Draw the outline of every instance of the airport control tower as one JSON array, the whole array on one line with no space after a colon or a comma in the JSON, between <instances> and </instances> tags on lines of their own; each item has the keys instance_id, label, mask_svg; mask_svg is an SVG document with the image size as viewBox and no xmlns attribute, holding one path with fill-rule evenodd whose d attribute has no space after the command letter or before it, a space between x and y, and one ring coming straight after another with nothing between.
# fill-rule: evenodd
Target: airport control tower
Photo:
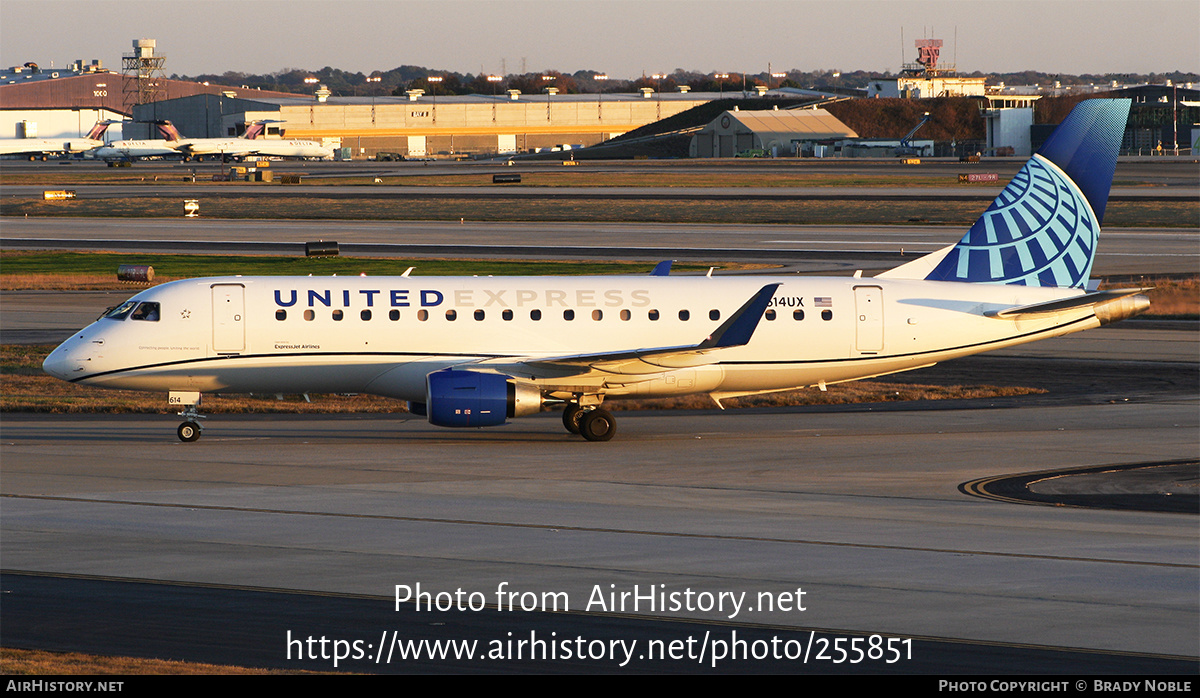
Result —
<instances>
[{"instance_id":1,"label":"airport control tower","mask_svg":"<svg viewBox=\"0 0 1200 698\"><path fill-rule=\"evenodd\" d=\"M132 113L133 106L166 99L164 65L166 56L155 54L156 43L155 39L134 39L132 45L134 50L132 54L124 54L122 60L122 72L124 79L124 104L128 113Z\"/></svg>"},{"instance_id":2,"label":"airport control tower","mask_svg":"<svg viewBox=\"0 0 1200 698\"><path fill-rule=\"evenodd\" d=\"M915 43L918 55L916 62L903 62L899 77L894 80L873 80L867 85L868 97L880 97L922 99L961 96L985 96L985 79L981 77L964 77L958 75L955 64L940 63L940 53L944 42L940 39L918 39Z\"/></svg>"}]
</instances>

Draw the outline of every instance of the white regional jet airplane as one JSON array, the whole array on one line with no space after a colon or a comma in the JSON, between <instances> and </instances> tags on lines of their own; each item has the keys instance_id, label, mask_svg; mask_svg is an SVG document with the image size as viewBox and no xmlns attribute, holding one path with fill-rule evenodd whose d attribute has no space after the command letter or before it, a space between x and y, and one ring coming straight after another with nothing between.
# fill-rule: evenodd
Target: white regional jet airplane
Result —
<instances>
[{"instance_id":1,"label":"white regional jet airplane","mask_svg":"<svg viewBox=\"0 0 1200 698\"><path fill-rule=\"evenodd\" d=\"M648 277L223 277L176 281L145 290L63 343L45 360L44 369L58 378L87 385L168 392L168 402L185 408L177 436L188 442L200 437L197 406L201 392L360 392L400 398L437 426L481 428L540 411L544 404L565 403L564 426L592 441L611 439L615 420L602 406L607 399L706 393L715 399L848 381L929 366L945 360L1092 328L1141 312L1150 302L1135 289L1088 292L1088 280L1129 107L1128 100L1089 100L1075 110L958 243L874 277L671 277L661 267Z\"/></svg>"},{"instance_id":2,"label":"white regional jet airplane","mask_svg":"<svg viewBox=\"0 0 1200 698\"><path fill-rule=\"evenodd\" d=\"M169 122L153 122L158 125L160 133L165 137L161 139L127 139L113 142L93 150L91 154L94 158L106 160L134 160L139 158L175 156L180 154L175 145L177 138L175 134L165 129L164 125Z\"/></svg>"},{"instance_id":3,"label":"white regional jet airplane","mask_svg":"<svg viewBox=\"0 0 1200 698\"><path fill-rule=\"evenodd\" d=\"M183 155L184 161L189 161L193 158L202 162L205 156L219 156L224 159L249 155L256 152L254 144L242 137L204 138L185 138L170 121L157 122L161 131L173 149Z\"/></svg>"},{"instance_id":4,"label":"white regional jet airplane","mask_svg":"<svg viewBox=\"0 0 1200 698\"><path fill-rule=\"evenodd\" d=\"M0 155L25 155L30 160L40 159L45 160L50 156L85 152L103 145L103 136L112 121L102 121L96 123L86 137L78 138L55 138L51 139L31 138L8 138L0 139Z\"/></svg>"},{"instance_id":5,"label":"white regional jet airplane","mask_svg":"<svg viewBox=\"0 0 1200 698\"><path fill-rule=\"evenodd\" d=\"M246 132L243 137L251 141L256 155L271 157L282 157L329 160L333 158L334 154L333 149L314 141L291 139L265 139L259 138L268 123L284 123L280 120L262 120L254 123Z\"/></svg>"}]
</instances>

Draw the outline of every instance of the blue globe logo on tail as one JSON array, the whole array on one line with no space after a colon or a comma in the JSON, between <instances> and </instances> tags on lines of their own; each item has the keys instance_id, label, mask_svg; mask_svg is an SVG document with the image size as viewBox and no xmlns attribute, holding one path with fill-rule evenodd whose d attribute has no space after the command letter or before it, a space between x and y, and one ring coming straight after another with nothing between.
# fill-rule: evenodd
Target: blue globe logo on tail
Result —
<instances>
[{"instance_id":1,"label":"blue globe logo on tail","mask_svg":"<svg viewBox=\"0 0 1200 698\"><path fill-rule=\"evenodd\" d=\"M1090 275L1098 237L1130 104L1129 100L1089 100L1079 104L960 241L925 278L930 280L1085 288Z\"/></svg>"}]
</instances>

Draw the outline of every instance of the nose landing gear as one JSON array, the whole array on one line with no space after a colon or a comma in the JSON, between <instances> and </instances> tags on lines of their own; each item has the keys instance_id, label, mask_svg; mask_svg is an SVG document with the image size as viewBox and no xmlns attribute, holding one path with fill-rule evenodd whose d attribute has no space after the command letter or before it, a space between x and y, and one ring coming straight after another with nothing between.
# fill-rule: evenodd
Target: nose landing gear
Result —
<instances>
[{"instance_id":1,"label":"nose landing gear","mask_svg":"<svg viewBox=\"0 0 1200 698\"><path fill-rule=\"evenodd\" d=\"M200 392L169 391L168 403L173 406L183 406L183 411L177 413L186 420L180 424L177 430L178 438L184 442L194 442L200 438L203 428L199 421L207 416L199 414L197 407L200 403Z\"/></svg>"},{"instance_id":2,"label":"nose landing gear","mask_svg":"<svg viewBox=\"0 0 1200 698\"><path fill-rule=\"evenodd\" d=\"M199 422L189 420L180 424L177 431L179 439L184 442L192 442L197 440L201 437L202 427Z\"/></svg>"}]
</instances>

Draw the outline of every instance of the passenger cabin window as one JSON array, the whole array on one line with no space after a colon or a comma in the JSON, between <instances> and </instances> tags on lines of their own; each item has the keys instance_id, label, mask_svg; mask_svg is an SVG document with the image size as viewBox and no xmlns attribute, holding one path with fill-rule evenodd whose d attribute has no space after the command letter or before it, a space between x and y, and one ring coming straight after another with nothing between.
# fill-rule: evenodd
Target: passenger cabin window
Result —
<instances>
[{"instance_id":1,"label":"passenger cabin window","mask_svg":"<svg viewBox=\"0 0 1200 698\"><path fill-rule=\"evenodd\" d=\"M502 319L506 321L512 321L514 316L512 309L506 309L502 311Z\"/></svg>"},{"instance_id":2,"label":"passenger cabin window","mask_svg":"<svg viewBox=\"0 0 1200 698\"><path fill-rule=\"evenodd\" d=\"M417 314L418 321L426 321L428 318L428 311L424 309L420 309Z\"/></svg>"},{"instance_id":3,"label":"passenger cabin window","mask_svg":"<svg viewBox=\"0 0 1200 698\"><path fill-rule=\"evenodd\" d=\"M832 320L833 316L833 312L829 309L824 309L826 310L822 310L821 316L823 320L828 321Z\"/></svg>"},{"instance_id":4,"label":"passenger cabin window","mask_svg":"<svg viewBox=\"0 0 1200 698\"><path fill-rule=\"evenodd\" d=\"M793 316L794 320L798 321L802 321L804 318L804 311L801 309L797 309L793 311Z\"/></svg>"},{"instance_id":5,"label":"passenger cabin window","mask_svg":"<svg viewBox=\"0 0 1200 698\"><path fill-rule=\"evenodd\" d=\"M709 319L715 321L720 319L720 311L716 309L709 310Z\"/></svg>"},{"instance_id":6,"label":"passenger cabin window","mask_svg":"<svg viewBox=\"0 0 1200 698\"><path fill-rule=\"evenodd\" d=\"M111 309L102 316L104 318L119 320L124 320L138 303L135 301L127 301L126 303Z\"/></svg>"},{"instance_id":7,"label":"passenger cabin window","mask_svg":"<svg viewBox=\"0 0 1200 698\"><path fill-rule=\"evenodd\" d=\"M282 309L278 309L275 314L276 319L280 321L286 320L287 314L286 310Z\"/></svg>"},{"instance_id":8,"label":"passenger cabin window","mask_svg":"<svg viewBox=\"0 0 1200 698\"><path fill-rule=\"evenodd\" d=\"M631 313L628 309L624 309L620 311L620 316L621 320L625 321L629 321L631 318Z\"/></svg>"},{"instance_id":9,"label":"passenger cabin window","mask_svg":"<svg viewBox=\"0 0 1200 698\"><path fill-rule=\"evenodd\" d=\"M689 320L690 316L690 311L686 310L680 310L678 316L681 321L685 321Z\"/></svg>"},{"instance_id":10,"label":"passenger cabin window","mask_svg":"<svg viewBox=\"0 0 1200 698\"><path fill-rule=\"evenodd\" d=\"M389 310L389 320L394 321L398 321L400 318L400 311L396 309Z\"/></svg>"},{"instance_id":11,"label":"passenger cabin window","mask_svg":"<svg viewBox=\"0 0 1200 698\"><path fill-rule=\"evenodd\" d=\"M315 316L315 312L311 309L305 309L303 316L306 321L310 321L314 320Z\"/></svg>"},{"instance_id":12,"label":"passenger cabin window","mask_svg":"<svg viewBox=\"0 0 1200 698\"><path fill-rule=\"evenodd\" d=\"M455 310L449 308L445 314L447 321L453 321L457 319L457 314Z\"/></svg>"},{"instance_id":13,"label":"passenger cabin window","mask_svg":"<svg viewBox=\"0 0 1200 698\"><path fill-rule=\"evenodd\" d=\"M532 309L530 312L530 316L531 320L535 321L539 321L542 317L542 313L540 309Z\"/></svg>"},{"instance_id":14,"label":"passenger cabin window","mask_svg":"<svg viewBox=\"0 0 1200 698\"><path fill-rule=\"evenodd\" d=\"M572 309L567 309L563 311L563 319L569 321L574 320L575 315L575 311Z\"/></svg>"},{"instance_id":15,"label":"passenger cabin window","mask_svg":"<svg viewBox=\"0 0 1200 698\"><path fill-rule=\"evenodd\" d=\"M776 311L773 309L769 309L765 311L765 319L769 321L774 321L776 318Z\"/></svg>"},{"instance_id":16,"label":"passenger cabin window","mask_svg":"<svg viewBox=\"0 0 1200 698\"><path fill-rule=\"evenodd\" d=\"M332 312L332 319L335 321L340 321L343 319L344 315L342 310L339 309Z\"/></svg>"},{"instance_id":17,"label":"passenger cabin window","mask_svg":"<svg viewBox=\"0 0 1200 698\"><path fill-rule=\"evenodd\" d=\"M474 310L474 318L476 321L480 321L484 320L485 316L485 311L481 309Z\"/></svg>"},{"instance_id":18,"label":"passenger cabin window","mask_svg":"<svg viewBox=\"0 0 1200 698\"><path fill-rule=\"evenodd\" d=\"M361 320L366 321L371 320L372 316L372 311L368 309L364 309L360 311L360 316Z\"/></svg>"},{"instance_id":19,"label":"passenger cabin window","mask_svg":"<svg viewBox=\"0 0 1200 698\"><path fill-rule=\"evenodd\" d=\"M652 309L648 311L648 319L652 321L657 321L660 317L660 312L656 309Z\"/></svg>"},{"instance_id":20,"label":"passenger cabin window","mask_svg":"<svg viewBox=\"0 0 1200 698\"><path fill-rule=\"evenodd\" d=\"M591 314L593 320L598 321L602 319L603 315L602 310L598 309L594 309Z\"/></svg>"}]
</instances>

